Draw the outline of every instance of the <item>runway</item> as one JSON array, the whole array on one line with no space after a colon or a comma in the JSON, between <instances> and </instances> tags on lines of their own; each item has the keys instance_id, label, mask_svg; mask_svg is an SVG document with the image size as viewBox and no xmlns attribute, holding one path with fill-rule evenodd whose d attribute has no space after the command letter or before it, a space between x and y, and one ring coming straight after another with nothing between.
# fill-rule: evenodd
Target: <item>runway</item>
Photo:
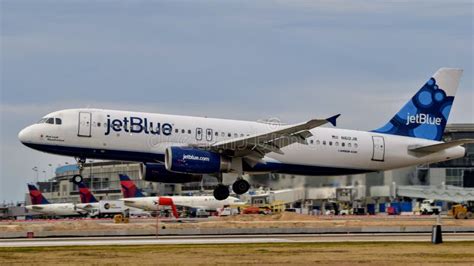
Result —
<instances>
[{"instance_id":1,"label":"runway","mask_svg":"<svg viewBox=\"0 0 474 266\"><path fill-rule=\"evenodd\" d=\"M10 239L0 241L0 247L40 247L63 246L99 246L104 245L108 246L127 245L157 245L204 244L235 244L258 243L326 243L349 242L430 242L431 238L431 234L425 233L419 233L415 234L300 234L278 235L233 235L211 236L170 236L150 237L94 237L86 238L82 237L76 238L52 238L30 239ZM474 241L474 233L444 233L443 240L447 242L451 242Z\"/></svg>"}]
</instances>

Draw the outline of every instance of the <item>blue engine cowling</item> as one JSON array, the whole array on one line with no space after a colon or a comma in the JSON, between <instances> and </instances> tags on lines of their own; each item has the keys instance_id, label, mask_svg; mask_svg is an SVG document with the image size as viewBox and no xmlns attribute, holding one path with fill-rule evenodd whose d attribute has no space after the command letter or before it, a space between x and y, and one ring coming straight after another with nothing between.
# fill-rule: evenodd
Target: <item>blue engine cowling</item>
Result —
<instances>
[{"instance_id":1,"label":"blue engine cowling","mask_svg":"<svg viewBox=\"0 0 474 266\"><path fill-rule=\"evenodd\" d=\"M167 170L173 172L193 174L209 174L230 171L231 163L231 159L214 152L190 147L178 147L176 146L167 148L165 154L165 165Z\"/></svg>"},{"instance_id":2,"label":"blue engine cowling","mask_svg":"<svg viewBox=\"0 0 474 266\"><path fill-rule=\"evenodd\" d=\"M143 163L142 166L143 179L150 182L169 183L181 183L200 182L203 176L201 175L188 174L178 173L171 172L167 170L164 164L154 163Z\"/></svg>"}]
</instances>

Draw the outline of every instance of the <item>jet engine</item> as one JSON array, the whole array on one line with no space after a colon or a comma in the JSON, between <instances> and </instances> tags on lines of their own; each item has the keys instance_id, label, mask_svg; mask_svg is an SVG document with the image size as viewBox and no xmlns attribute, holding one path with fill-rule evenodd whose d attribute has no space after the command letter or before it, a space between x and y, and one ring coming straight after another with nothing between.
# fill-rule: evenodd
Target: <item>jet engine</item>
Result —
<instances>
[{"instance_id":1,"label":"jet engine","mask_svg":"<svg viewBox=\"0 0 474 266\"><path fill-rule=\"evenodd\" d=\"M187 174L171 172L165 169L165 165L157 163L142 163L142 171L144 180L151 182L168 183L181 183L200 182L202 179L202 175Z\"/></svg>"},{"instance_id":2,"label":"jet engine","mask_svg":"<svg viewBox=\"0 0 474 266\"><path fill-rule=\"evenodd\" d=\"M179 173L196 174L208 174L231 171L231 159L218 153L191 147L180 147L174 146L172 147L168 147L165 152L165 162L166 170Z\"/></svg>"}]
</instances>

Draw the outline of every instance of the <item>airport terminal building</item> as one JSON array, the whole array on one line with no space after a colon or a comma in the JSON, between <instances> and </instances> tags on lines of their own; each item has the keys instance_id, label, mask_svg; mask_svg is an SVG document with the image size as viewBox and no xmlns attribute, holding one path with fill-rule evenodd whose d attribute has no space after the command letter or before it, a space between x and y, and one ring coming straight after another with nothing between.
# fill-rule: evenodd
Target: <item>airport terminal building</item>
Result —
<instances>
[{"instance_id":1,"label":"airport terminal building","mask_svg":"<svg viewBox=\"0 0 474 266\"><path fill-rule=\"evenodd\" d=\"M266 201L271 201L270 191L293 189L295 193L287 198L303 204L320 204L321 201L336 200L342 188L350 191L352 201L369 202L388 202L398 198L394 188L398 186L430 186L434 187L444 185L470 188L474 188L474 144L467 144L466 149L466 157L440 163L400 169L389 171L355 175L323 177L300 176L280 174L257 175L248 178L253 187L253 194L267 195ZM88 162L83 171L84 180L98 199L117 199L122 197L118 174L127 174L148 195L189 195L210 194L217 181L214 177L205 176L202 182L182 184L170 184L154 183L143 180L143 171L140 163L110 161ZM51 202L79 202L78 188L70 180L72 176L78 173L77 165L64 165L56 169L54 177L47 181L37 183L40 189ZM469 138L474 139L474 124L451 124L446 127L444 140L451 140ZM26 203L31 202L27 193L25 197Z\"/></svg>"}]
</instances>

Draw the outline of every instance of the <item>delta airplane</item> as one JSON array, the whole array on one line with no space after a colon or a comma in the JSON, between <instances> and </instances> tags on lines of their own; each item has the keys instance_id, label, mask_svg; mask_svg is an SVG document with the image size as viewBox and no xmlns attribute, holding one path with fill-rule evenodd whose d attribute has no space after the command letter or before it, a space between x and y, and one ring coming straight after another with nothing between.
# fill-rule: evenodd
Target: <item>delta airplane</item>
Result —
<instances>
[{"instance_id":1,"label":"delta airplane","mask_svg":"<svg viewBox=\"0 0 474 266\"><path fill-rule=\"evenodd\" d=\"M199 181L203 174L215 175L220 183L214 190L215 199L222 200L229 196L229 187L222 183L222 173L234 175L236 180L232 186L234 193L241 194L246 193L251 185L242 178L242 174L269 173L280 173L311 176L346 175L388 170L415 165L438 162L463 157L466 149L460 145L474 142L468 138L446 142L441 141L462 73L462 69L440 68L419 90L386 124L376 130L364 131L320 127L328 123L335 126L338 115L323 119L313 119L306 122L289 125L209 118L83 108L63 110L48 114L38 122L23 129L18 137L24 145L43 152L75 157L81 170L87 158L143 162L144 178L149 181L179 183ZM76 179L83 179L79 174Z\"/></svg>"},{"instance_id":2,"label":"delta airplane","mask_svg":"<svg viewBox=\"0 0 474 266\"><path fill-rule=\"evenodd\" d=\"M78 185L81 203L76 205L77 208L80 209L84 210L90 213L91 212L95 210L99 209L99 203L98 201L83 181L82 181L76 184Z\"/></svg>"},{"instance_id":3,"label":"delta airplane","mask_svg":"<svg viewBox=\"0 0 474 266\"><path fill-rule=\"evenodd\" d=\"M51 203L42 195L41 191L37 189L35 185L31 184L28 184L28 187L32 204L24 207L29 210L47 215L56 216L77 216L86 214L88 212L79 210L76 208L75 204L71 203Z\"/></svg>"},{"instance_id":4,"label":"delta airplane","mask_svg":"<svg viewBox=\"0 0 474 266\"><path fill-rule=\"evenodd\" d=\"M221 200L217 200L212 196L152 196L146 197L130 178L126 175L119 175L121 183L122 191L124 198L122 199L125 205L150 211L157 210L158 206L171 206L174 216L178 218L176 206L191 208L195 208L210 211L215 211L220 208L224 207L224 205L239 204L243 204L243 202L237 198L229 196L227 199Z\"/></svg>"}]
</instances>

